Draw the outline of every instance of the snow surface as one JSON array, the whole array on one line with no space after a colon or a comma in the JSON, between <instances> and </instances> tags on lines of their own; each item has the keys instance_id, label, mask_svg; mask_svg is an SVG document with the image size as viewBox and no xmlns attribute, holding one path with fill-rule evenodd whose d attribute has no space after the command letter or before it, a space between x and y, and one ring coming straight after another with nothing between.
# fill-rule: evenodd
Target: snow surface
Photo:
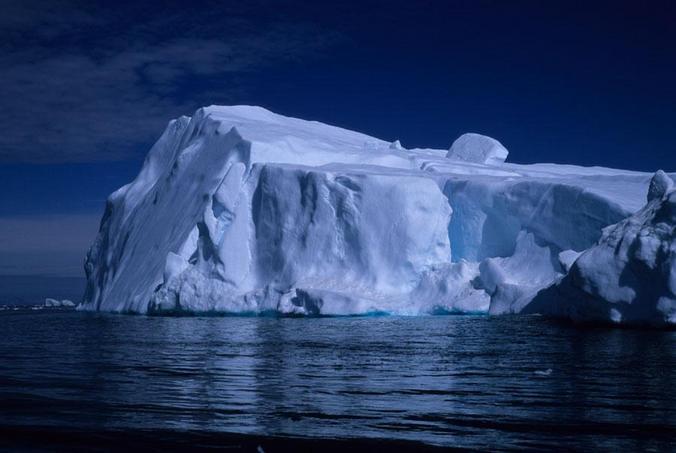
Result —
<instances>
[{"instance_id":1,"label":"snow surface","mask_svg":"<svg viewBox=\"0 0 676 453\"><path fill-rule=\"evenodd\" d=\"M458 159L454 152L431 149L404 149L398 141L390 142L320 123L281 116L257 106L208 107L171 122L149 153L137 179L110 195L99 233L84 263L89 281L81 309L144 313L181 312L278 313L337 315L373 313L416 314L456 312L505 313L521 311L541 291L560 281L579 254L599 241L603 228L625 219L644 205L652 175L638 172L549 164L523 165L500 163L508 154L499 150Z\"/></svg>"}]
</instances>

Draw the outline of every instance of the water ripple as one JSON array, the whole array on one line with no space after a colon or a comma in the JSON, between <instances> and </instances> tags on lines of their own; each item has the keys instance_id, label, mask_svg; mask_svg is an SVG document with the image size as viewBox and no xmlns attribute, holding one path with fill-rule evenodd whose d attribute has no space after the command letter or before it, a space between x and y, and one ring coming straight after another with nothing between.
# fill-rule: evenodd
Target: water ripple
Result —
<instances>
[{"instance_id":1,"label":"water ripple","mask_svg":"<svg viewBox=\"0 0 676 453\"><path fill-rule=\"evenodd\" d=\"M350 438L383 438L418 441L433 445L499 450L503 449L538 450L549 448L624 450L670 450L676 437L676 332L660 332L577 328L536 318L494 318L475 316L336 318L171 318L100 315L73 313L0 313L3 341L0 348L0 429L28 427L44 429L65 429L165 431L341 439Z\"/></svg>"}]
</instances>

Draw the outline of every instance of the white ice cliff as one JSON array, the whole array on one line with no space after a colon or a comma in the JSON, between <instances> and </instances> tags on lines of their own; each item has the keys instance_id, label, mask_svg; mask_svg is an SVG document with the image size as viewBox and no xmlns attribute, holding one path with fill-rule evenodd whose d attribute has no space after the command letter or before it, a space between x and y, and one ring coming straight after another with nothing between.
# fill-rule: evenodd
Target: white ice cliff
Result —
<instances>
[{"instance_id":1,"label":"white ice cliff","mask_svg":"<svg viewBox=\"0 0 676 453\"><path fill-rule=\"evenodd\" d=\"M508 151L494 139L468 133L455 142L450 151L430 149L404 149L398 141L392 143L317 122L284 117L255 106L220 107L214 106L198 110L193 117L174 120L150 151L137 179L110 195L98 236L84 263L89 281L81 309L139 313L190 312L321 314L334 315L374 313L413 314L456 312L507 313L530 309L536 302L543 307L541 294L563 284L577 269L599 239L603 244L602 229L626 219L644 205L652 175L638 172L548 164L522 165L503 163ZM651 188L653 208L665 200L663 185L671 182L667 174ZM554 297L548 312L561 301ZM670 258L660 258L662 264L675 262Z\"/></svg>"}]
</instances>

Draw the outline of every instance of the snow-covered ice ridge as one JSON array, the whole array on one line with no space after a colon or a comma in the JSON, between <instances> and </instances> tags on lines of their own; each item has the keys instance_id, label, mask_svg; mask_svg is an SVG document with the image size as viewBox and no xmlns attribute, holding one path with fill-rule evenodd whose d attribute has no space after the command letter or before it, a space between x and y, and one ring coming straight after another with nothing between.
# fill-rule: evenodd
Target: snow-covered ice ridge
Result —
<instances>
[{"instance_id":1,"label":"snow-covered ice ridge","mask_svg":"<svg viewBox=\"0 0 676 453\"><path fill-rule=\"evenodd\" d=\"M137 179L110 195L99 233L84 263L89 280L81 309L139 313L192 312L319 314L328 315L383 313L410 315L455 312L511 313L543 306L540 311L573 316L580 310L561 310L560 297L553 297L550 305L542 301L543 294L594 270L593 248L610 244L608 227L638 214L644 222L669 197L666 190L644 208L652 174L595 167L546 164L524 165L504 163L508 151L495 139L468 133L454 142L450 150L404 149L398 141L392 143L330 125L281 116L256 106L211 106L172 121L150 151ZM670 234L660 230L660 248L670 241L671 255L658 261L672 270L645 277L663 283L665 297L674 305L675 280L673 218L667 224ZM590 289L587 298L607 300L611 305L633 303L631 294L615 297ZM602 319L623 322L612 305ZM624 256L604 256L603 266ZM670 311L659 322L676 322ZM583 268L578 256L586 250Z\"/></svg>"}]
</instances>

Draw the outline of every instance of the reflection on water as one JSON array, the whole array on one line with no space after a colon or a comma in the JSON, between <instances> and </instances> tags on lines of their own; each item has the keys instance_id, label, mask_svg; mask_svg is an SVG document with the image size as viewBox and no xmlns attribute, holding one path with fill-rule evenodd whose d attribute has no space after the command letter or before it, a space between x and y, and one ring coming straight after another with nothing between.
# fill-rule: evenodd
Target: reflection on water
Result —
<instances>
[{"instance_id":1,"label":"reflection on water","mask_svg":"<svg viewBox=\"0 0 676 453\"><path fill-rule=\"evenodd\" d=\"M0 426L64 426L91 429L144 428L332 438L369 437L406 439L441 445L487 448L538 448L552 447L667 450L676 436L676 332L574 328L537 318L450 316L408 318L386 317L297 319L226 317L163 318L65 313L0 314Z\"/></svg>"}]
</instances>

